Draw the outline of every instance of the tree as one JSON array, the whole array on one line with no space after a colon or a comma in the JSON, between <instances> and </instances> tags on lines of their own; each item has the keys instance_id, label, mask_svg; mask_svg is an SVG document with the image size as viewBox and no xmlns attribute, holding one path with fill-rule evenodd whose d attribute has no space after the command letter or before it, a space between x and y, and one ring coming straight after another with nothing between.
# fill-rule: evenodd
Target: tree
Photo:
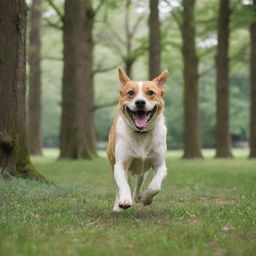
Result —
<instances>
[{"instance_id":1,"label":"tree","mask_svg":"<svg viewBox=\"0 0 256 256\"><path fill-rule=\"evenodd\" d=\"M4 22L0 22L0 60L0 114L1 118L0 125L0 165L1 175L5 177L12 176L44 180L44 178L35 170L30 161L27 147L26 128L25 101L25 86L26 44L26 19L27 7L24 0L14 0L10 1L0 0L1 14L1 18L3 18Z\"/></svg>"},{"instance_id":2,"label":"tree","mask_svg":"<svg viewBox=\"0 0 256 256\"><path fill-rule=\"evenodd\" d=\"M230 13L229 0L220 0L219 12L218 25L218 41L216 61L217 79L216 93L217 97L216 102L216 157L226 158L232 156L230 148L230 143L229 120L229 59L228 55L229 45L229 17Z\"/></svg>"},{"instance_id":3,"label":"tree","mask_svg":"<svg viewBox=\"0 0 256 256\"><path fill-rule=\"evenodd\" d=\"M255 70L256 64L256 18L255 20L256 14L256 0L253 0L253 4L252 7L254 11L254 20L250 26L250 35L251 43L250 41L251 46L250 61L250 73L251 93L251 98L250 117L250 153L249 157L252 158L256 158L256 74Z\"/></svg>"},{"instance_id":4,"label":"tree","mask_svg":"<svg viewBox=\"0 0 256 256\"><path fill-rule=\"evenodd\" d=\"M121 34L114 29L112 24L110 24L106 19L107 28L107 32L103 33L103 36L107 35L102 41L104 40L106 45L113 51L120 56L124 64L125 70L128 76L132 76L132 69L135 62L144 54L148 47L144 40L140 40L138 43L138 37L136 38L137 34L138 34L141 23L144 17L144 13L135 18L135 12L132 12L133 15L131 17L132 4L132 0L127 0L123 2L125 3L124 10L124 15L122 32L125 32Z\"/></svg>"},{"instance_id":5,"label":"tree","mask_svg":"<svg viewBox=\"0 0 256 256\"><path fill-rule=\"evenodd\" d=\"M198 58L196 53L195 36L194 12L195 0L183 0L183 21L181 26L182 44L182 50L184 70L183 69L184 85L184 153L183 158L191 158L202 157L201 150L200 141L199 120L198 97Z\"/></svg>"},{"instance_id":6,"label":"tree","mask_svg":"<svg viewBox=\"0 0 256 256\"><path fill-rule=\"evenodd\" d=\"M64 6L63 29L64 55L63 85L62 92L62 107L61 124L60 147L60 158L70 158L74 159L81 158L89 159L94 155L96 150L95 143L94 110L93 102L94 98L93 81L93 58L92 54L93 50L93 26L95 13L90 0L80 0L74 1L70 0L66 0Z\"/></svg>"},{"instance_id":7,"label":"tree","mask_svg":"<svg viewBox=\"0 0 256 256\"><path fill-rule=\"evenodd\" d=\"M40 33L41 27L41 0L32 0L31 11L30 23L31 29L30 33L29 56L29 65L30 69L29 76L29 93L28 116L28 134L29 150L30 154L35 155L42 155L42 146L41 111L41 69L40 65L41 61L41 37Z\"/></svg>"},{"instance_id":8,"label":"tree","mask_svg":"<svg viewBox=\"0 0 256 256\"><path fill-rule=\"evenodd\" d=\"M149 24L149 79L151 80L156 77L160 74L161 51L161 34L159 16L159 12L158 8L159 0L150 0L149 3L150 7Z\"/></svg>"}]
</instances>

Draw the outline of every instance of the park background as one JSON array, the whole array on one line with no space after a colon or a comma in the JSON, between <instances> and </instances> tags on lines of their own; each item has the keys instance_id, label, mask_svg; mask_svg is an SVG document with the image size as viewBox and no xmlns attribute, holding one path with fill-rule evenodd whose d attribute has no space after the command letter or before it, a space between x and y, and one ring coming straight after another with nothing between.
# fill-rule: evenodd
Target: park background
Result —
<instances>
[{"instance_id":1,"label":"park background","mask_svg":"<svg viewBox=\"0 0 256 256\"><path fill-rule=\"evenodd\" d=\"M30 0L25 4L24 0L0 1L0 174L0 255L198 255L255 255L256 243L256 76L256 0L123 0ZM108 133L117 109L119 93L118 66L122 66L133 80L148 80L157 76L165 69L169 69L169 78L165 88L165 113L168 132L167 140L168 148L167 159L168 175L164 182L162 190L151 206L133 205L131 209L117 213L112 212L115 188L114 180L105 152Z\"/></svg>"},{"instance_id":2,"label":"park background","mask_svg":"<svg viewBox=\"0 0 256 256\"><path fill-rule=\"evenodd\" d=\"M93 21L93 26L88 33L92 33L91 38L94 44L92 59L89 63L91 74L85 74L81 82L85 84L86 97L94 99L90 102L92 114L85 112L87 117L86 125L92 127L87 136L96 137L97 148L105 148L108 134L112 121L116 113L120 85L117 72L117 66L123 66L131 77L136 80L146 80L158 75L163 69L168 69L170 74L166 87L165 102L165 112L168 130L167 140L169 149L182 149L184 140L184 113L183 100L184 92L183 61L192 67L198 65L198 69L193 71L199 80L193 84L193 74L188 74L186 79L191 83L188 87L196 87L187 89L189 95L186 101L191 101L187 108L193 108L191 116L196 120L188 121L187 132L189 137L194 137L203 148L215 148L216 128L216 63L218 28L218 1L199 1L196 5L194 17L188 17L188 23L192 23L190 30L196 34L186 38L182 37L182 14L180 1L159 1L159 20L153 16L150 28L148 20L149 12L148 1L107 1L97 6L97 1L87 8L98 8ZM230 10L226 26L230 28L221 34L224 50L220 49L219 73L223 72L228 78L220 90L224 98L219 104L220 112L230 111L224 118L219 117L221 130L226 126L230 127L228 131L223 130L224 134L220 143L228 143L234 147L247 147L250 135L250 32L249 28L254 15L248 1L230 1ZM42 5L41 42L42 102L41 106L42 116L42 131L35 131L38 126L32 115L40 116L40 113L35 113L33 102L31 104L31 150L35 153L41 150L32 147L59 147L61 128L67 122L76 123L75 119L66 119L61 122L61 107L65 108L66 100L62 99L63 52L63 26L61 19L51 6L46 0ZM191 55L196 55L183 60L182 47L186 47L191 44ZM66 74L67 86L77 88L79 84L72 84L72 74ZM60 15L64 14L63 3L56 1L54 6L59 9ZM40 102L39 96L32 92L33 101ZM150 63L155 63L153 74L149 74ZM67 58L73 66L72 73L78 64ZM41 141L38 137L43 137L42 144L32 146L37 141ZM72 103L67 103L70 112L74 111ZM70 91L66 90L67 98L75 95ZM150 42L153 45L150 56L148 51ZM74 27L80 34L78 25L74 23ZM82 54L76 53L78 58L83 58ZM67 138L68 143L76 138ZM229 63L225 64L225 58L229 58ZM80 42L76 42L74 47L78 47ZM191 129L191 125L196 126L195 130ZM198 100L194 95L197 90ZM153 38L149 37L150 29ZM193 43L196 48L193 53ZM93 75L93 81L88 77ZM198 144L192 141L184 142ZM93 86L93 93L89 88ZM222 101L229 101L229 105ZM79 115L84 110L80 109ZM196 116L198 111L198 121Z\"/></svg>"}]
</instances>

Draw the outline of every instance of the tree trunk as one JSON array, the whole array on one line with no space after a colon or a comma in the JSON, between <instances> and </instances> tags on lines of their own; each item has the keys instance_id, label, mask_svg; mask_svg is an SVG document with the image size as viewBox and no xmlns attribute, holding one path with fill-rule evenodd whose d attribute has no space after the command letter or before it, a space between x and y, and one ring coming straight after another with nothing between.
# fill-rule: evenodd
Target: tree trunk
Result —
<instances>
[{"instance_id":1,"label":"tree trunk","mask_svg":"<svg viewBox=\"0 0 256 256\"><path fill-rule=\"evenodd\" d=\"M30 69L29 78L29 95L28 118L28 134L29 150L30 154L35 155L42 155L42 142L41 119L41 69L40 65L41 59L41 40L40 36L41 22L41 0L32 0L30 24L31 26L30 36L29 55L29 65Z\"/></svg>"},{"instance_id":2,"label":"tree trunk","mask_svg":"<svg viewBox=\"0 0 256 256\"><path fill-rule=\"evenodd\" d=\"M94 15L95 15L94 11L92 7L92 0L85 0L85 8L86 12L84 25L85 41L85 45L84 49L85 53L85 70L86 68L85 79L84 102L84 133L86 144L86 148L84 149L83 158L90 158L94 155L96 155L96 132L94 114L94 92L93 69L93 47L94 49L93 35Z\"/></svg>"},{"instance_id":3,"label":"tree trunk","mask_svg":"<svg viewBox=\"0 0 256 256\"><path fill-rule=\"evenodd\" d=\"M62 101L61 133L60 142L60 157L74 159L82 158L89 159L95 154L95 131L94 124L93 101L93 87L92 64L92 60L93 42L92 38L93 20L93 12L91 8L91 2L89 1L77 0L79 1L65 0L65 10L63 31L64 51L64 65L63 78Z\"/></svg>"},{"instance_id":4,"label":"tree trunk","mask_svg":"<svg viewBox=\"0 0 256 256\"><path fill-rule=\"evenodd\" d=\"M251 44L250 63L250 73L251 93L251 98L250 117L250 153L249 157L252 158L256 158L256 74L255 70L256 66L256 23L255 21L251 24L250 29ZM253 1L253 6L255 15L256 17L256 0Z\"/></svg>"},{"instance_id":5,"label":"tree trunk","mask_svg":"<svg viewBox=\"0 0 256 256\"><path fill-rule=\"evenodd\" d=\"M133 65L135 60L130 58L128 58L124 60L125 64L125 71L129 78L130 77L132 76L132 71Z\"/></svg>"},{"instance_id":6,"label":"tree trunk","mask_svg":"<svg viewBox=\"0 0 256 256\"><path fill-rule=\"evenodd\" d=\"M25 86L26 48L26 19L27 7L24 0L11 0L13 1L0 0L0 15L1 19L0 26L0 109L0 172L2 176L7 177L12 176L44 180L44 178L35 170L30 161L27 147L26 128L25 101Z\"/></svg>"},{"instance_id":7,"label":"tree trunk","mask_svg":"<svg viewBox=\"0 0 256 256\"><path fill-rule=\"evenodd\" d=\"M220 0L219 14L218 23L218 41L216 61L217 78L216 95L217 93L216 106L216 157L225 158L233 156L230 149L230 143L229 120L229 60L228 56L229 42L229 11L230 13L229 4L229 0Z\"/></svg>"},{"instance_id":8,"label":"tree trunk","mask_svg":"<svg viewBox=\"0 0 256 256\"><path fill-rule=\"evenodd\" d=\"M151 80L158 76L160 73L161 50L161 33L160 29L159 12L158 8L159 0L150 0L149 4L150 4L149 26L149 79Z\"/></svg>"},{"instance_id":9,"label":"tree trunk","mask_svg":"<svg viewBox=\"0 0 256 256\"><path fill-rule=\"evenodd\" d=\"M182 49L184 68L183 74L184 78L184 153L183 158L193 158L202 157L200 143L199 119L198 100L198 58L196 54L195 35L194 14L194 10L195 0L183 0L183 21L181 31L182 29L182 38L183 44Z\"/></svg>"}]
</instances>

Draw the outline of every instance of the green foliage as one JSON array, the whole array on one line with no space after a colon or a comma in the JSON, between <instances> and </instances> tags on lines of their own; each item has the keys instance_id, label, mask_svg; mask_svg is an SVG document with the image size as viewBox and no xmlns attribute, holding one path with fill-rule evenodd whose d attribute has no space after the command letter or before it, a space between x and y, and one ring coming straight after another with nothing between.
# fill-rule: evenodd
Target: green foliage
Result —
<instances>
[{"instance_id":1,"label":"green foliage","mask_svg":"<svg viewBox=\"0 0 256 256\"><path fill-rule=\"evenodd\" d=\"M168 165L169 173L163 185L163 189L153 202L152 206L144 207L140 204L136 204L129 210L116 214L111 211L113 205L115 186L110 168L105 157L98 158L93 161L56 161L54 157L39 157L33 158L33 162L38 170L57 185L50 185L19 179L15 179L8 181L0 180L0 256L29 255L54 255L58 256L75 255L244 255L254 255L256 250L255 237L256 210L255 205L255 196L256 162L240 156L235 160L179 160L175 156L181 152L169 152Z\"/></svg>"}]
</instances>

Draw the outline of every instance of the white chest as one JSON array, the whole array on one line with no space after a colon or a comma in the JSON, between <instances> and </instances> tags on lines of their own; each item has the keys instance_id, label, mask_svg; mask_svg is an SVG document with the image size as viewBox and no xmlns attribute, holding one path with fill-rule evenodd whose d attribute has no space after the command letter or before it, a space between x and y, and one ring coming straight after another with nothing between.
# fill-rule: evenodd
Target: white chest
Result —
<instances>
[{"instance_id":1,"label":"white chest","mask_svg":"<svg viewBox=\"0 0 256 256\"><path fill-rule=\"evenodd\" d=\"M166 129L164 123L165 122L159 123L159 128L154 131L143 134L140 134L133 131L123 122L121 118L117 123L117 134L116 157L116 161L120 160L126 162L127 168L132 174L141 174L145 172L155 165L161 160L165 158L166 144L165 140L166 134Z\"/></svg>"}]
</instances>

